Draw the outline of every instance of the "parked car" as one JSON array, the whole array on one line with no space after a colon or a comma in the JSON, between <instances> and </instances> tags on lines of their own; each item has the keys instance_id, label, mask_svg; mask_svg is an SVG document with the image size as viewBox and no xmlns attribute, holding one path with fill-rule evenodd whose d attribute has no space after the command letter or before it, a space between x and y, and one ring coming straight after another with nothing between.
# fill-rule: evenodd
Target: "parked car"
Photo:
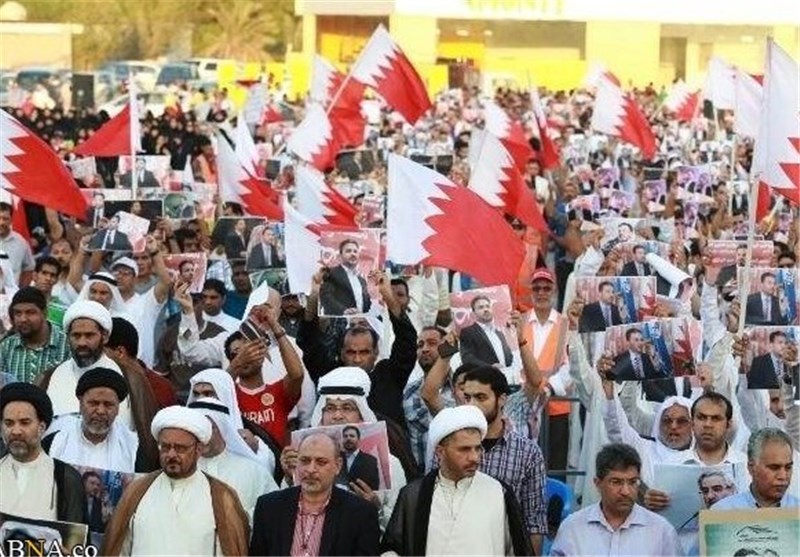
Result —
<instances>
[{"instance_id":1,"label":"parked car","mask_svg":"<svg viewBox=\"0 0 800 557\"><path fill-rule=\"evenodd\" d=\"M156 64L138 61L114 61L105 63L100 69L102 71L107 71L112 73L117 81L126 83L132 74L140 89L144 91L151 91L154 89L159 71L160 67Z\"/></svg>"},{"instance_id":2,"label":"parked car","mask_svg":"<svg viewBox=\"0 0 800 557\"><path fill-rule=\"evenodd\" d=\"M200 80L207 82L212 82L217 85L219 78L219 69L222 64L235 64L235 60L227 59L199 58L193 58L185 61L190 64L196 67Z\"/></svg>"},{"instance_id":3,"label":"parked car","mask_svg":"<svg viewBox=\"0 0 800 557\"><path fill-rule=\"evenodd\" d=\"M160 71L156 82L156 86L167 86L180 83L193 84L201 80L196 66L188 63L170 63L163 66Z\"/></svg>"},{"instance_id":4,"label":"parked car","mask_svg":"<svg viewBox=\"0 0 800 557\"><path fill-rule=\"evenodd\" d=\"M16 72L2 72L0 75L0 106L9 106L11 102L10 93L11 86L15 83L16 76Z\"/></svg>"},{"instance_id":5,"label":"parked car","mask_svg":"<svg viewBox=\"0 0 800 557\"><path fill-rule=\"evenodd\" d=\"M59 77L59 72L53 69L41 68L24 68L18 72L16 79L18 86L22 89L26 91L32 92L37 84L49 85L51 79Z\"/></svg>"},{"instance_id":6,"label":"parked car","mask_svg":"<svg viewBox=\"0 0 800 557\"><path fill-rule=\"evenodd\" d=\"M154 117L160 117L164 112L166 107L165 100L165 93L155 91L153 92L142 92L137 95L140 116L142 116L148 111L152 113ZM115 116L124 109L129 101L129 96L126 94L117 97L106 103L98 107L98 111L104 111L111 117Z\"/></svg>"}]
</instances>

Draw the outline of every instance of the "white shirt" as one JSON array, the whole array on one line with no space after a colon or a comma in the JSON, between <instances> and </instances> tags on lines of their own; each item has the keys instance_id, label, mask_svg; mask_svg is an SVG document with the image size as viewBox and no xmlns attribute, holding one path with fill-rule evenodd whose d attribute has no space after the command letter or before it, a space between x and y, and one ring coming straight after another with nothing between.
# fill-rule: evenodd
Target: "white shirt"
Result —
<instances>
[{"instance_id":1,"label":"white shirt","mask_svg":"<svg viewBox=\"0 0 800 557\"><path fill-rule=\"evenodd\" d=\"M39 454L33 461L25 463L17 461L9 454L0 460L0 512L34 519L55 520L57 516L57 492L54 480L54 461L41 450Z\"/></svg>"},{"instance_id":2,"label":"white shirt","mask_svg":"<svg viewBox=\"0 0 800 557\"><path fill-rule=\"evenodd\" d=\"M222 555L216 537L216 524L213 512L210 485L203 472L197 471L186 479L174 480L162 473L158 476L142 498L133 516L121 553L129 555L195 555L199 556Z\"/></svg>"},{"instance_id":3,"label":"white shirt","mask_svg":"<svg viewBox=\"0 0 800 557\"><path fill-rule=\"evenodd\" d=\"M153 287L144 294L135 293L129 299L124 301L125 310L127 314L139 333L139 346L138 357L150 368L154 365L155 347L155 330L159 315L165 304L167 299L160 303L156 299Z\"/></svg>"},{"instance_id":4,"label":"white shirt","mask_svg":"<svg viewBox=\"0 0 800 557\"><path fill-rule=\"evenodd\" d=\"M354 296L356 307L359 313L364 313L363 292L357 268L351 269L343 264L342 267L344 269Z\"/></svg>"},{"instance_id":5,"label":"white shirt","mask_svg":"<svg viewBox=\"0 0 800 557\"><path fill-rule=\"evenodd\" d=\"M675 529L666 519L636 504L623 524L615 530L608 523L600 507L600 503L595 503L567 517L559 528L550 553L554 556L590 555L603 556L632 556L637 555L660 556L683 555Z\"/></svg>"},{"instance_id":6,"label":"white shirt","mask_svg":"<svg viewBox=\"0 0 800 557\"><path fill-rule=\"evenodd\" d=\"M229 333L233 333L239 328L240 322L239 320L221 311L218 314L213 316L203 312L202 317L204 321L213 323L220 326Z\"/></svg>"},{"instance_id":7,"label":"white shirt","mask_svg":"<svg viewBox=\"0 0 800 557\"><path fill-rule=\"evenodd\" d=\"M211 458L201 457L198 461L198 470L203 471L229 485L236 493L252 524L252 516L258 497L262 495L279 489L271 475L265 471L263 467L254 460L232 453L226 449L220 454Z\"/></svg>"},{"instance_id":8,"label":"white shirt","mask_svg":"<svg viewBox=\"0 0 800 557\"><path fill-rule=\"evenodd\" d=\"M503 349L503 347L498 334L502 334L494 327L492 323L487 324L475 321L484 332L488 338L491 345L494 351L498 361L502 367L506 367L505 355Z\"/></svg>"},{"instance_id":9,"label":"white shirt","mask_svg":"<svg viewBox=\"0 0 800 557\"><path fill-rule=\"evenodd\" d=\"M103 441L94 444L85 437L80 416L67 415L57 420L51 427L56 433L50 446L49 455L75 466L86 466L102 470L107 470L134 474L136 457L139 441L138 436L118 420L114 420L111 430Z\"/></svg>"}]
</instances>

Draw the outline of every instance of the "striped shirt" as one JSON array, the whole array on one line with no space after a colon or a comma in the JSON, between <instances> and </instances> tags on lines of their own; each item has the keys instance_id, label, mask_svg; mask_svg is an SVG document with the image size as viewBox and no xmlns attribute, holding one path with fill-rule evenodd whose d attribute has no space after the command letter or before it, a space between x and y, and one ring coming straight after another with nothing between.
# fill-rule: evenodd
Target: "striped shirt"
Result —
<instances>
[{"instance_id":1,"label":"striped shirt","mask_svg":"<svg viewBox=\"0 0 800 557\"><path fill-rule=\"evenodd\" d=\"M39 374L49 369L56 367L71 357L66 336L62 329L48 322L50 333L47 343L41 347L31 348L26 346L19 334L12 334L0 341L0 371L8 373L15 377L17 381L32 383Z\"/></svg>"},{"instance_id":2,"label":"striped shirt","mask_svg":"<svg viewBox=\"0 0 800 557\"><path fill-rule=\"evenodd\" d=\"M484 452L480 471L504 483L511 488L521 507L525 524L530 534L544 534L548 532L545 495L546 469L542 453L537 443L513 431L509 423L504 421L504 433L490 449Z\"/></svg>"},{"instance_id":3,"label":"striped shirt","mask_svg":"<svg viewBox=\"0 0 800 557\"><path fill-rule=\"evenodd\" d=\"M316 512L310 512L303 509L302 499L298 504L298 508L290 554L293 557L315 557L319 555L321 540L328 502L323 508Z\"/></svg>"}]
</instances>

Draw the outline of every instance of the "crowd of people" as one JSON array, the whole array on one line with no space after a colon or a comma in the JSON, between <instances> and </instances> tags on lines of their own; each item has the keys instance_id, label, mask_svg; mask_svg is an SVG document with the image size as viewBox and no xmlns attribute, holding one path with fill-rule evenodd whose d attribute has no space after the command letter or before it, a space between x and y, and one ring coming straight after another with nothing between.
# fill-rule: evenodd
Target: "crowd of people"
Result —
<instances>
[{"instance_id":1,"label":"crowd of people","mask_svg":"<svg viewBox=\"0 0 800 557\"><path fill-rule=\"evenodd\" d=\"M64 216L46 208L0 203L0 291L9 312L0 346L2 437L0 468L0 512L16 526L3 543L45 536L30 520L85 524L103 555L229 555L697 555L704 548L697 514L677 525L670 517L680 501L658 474L664 464L697 471L695 498L709 510L798 508L792 465L800 437L796 332L769 338L775 344L765 390L748 389L750 341L739 325L744 295L734 269L726 280L711 276L710 241L745 242L748 198L735 184L748 179L753 142L733 136L731 112L681 123L661 107L662 94L649 87L633 92L652 125L659 146L655 160L646 162L637 149L591 130L592 89L541 93L561 156L558 167L544 170L528 93L506 89L495 90L492 99L527 131L534 154L522 174L542 210L550 232L537 231L509 216L508 221L534 255L518 284L508 284L513 305L504 324L492 320L492 296L475 296L470 303L474 325L457 332L450 294L481 287L474 279L445 268L384 266L360 278L346 263L358 242L339 245L342 268L319 270L306 293L283 281L264 289L251 282L245 246L212 236L214 217L242 215L242 208L218 201L212 218L155 220L140 252L105 251L106 241L89 246L99 223ZM365 196L386 196L388 153L426 160L461 186L470 182L472 132L483 126L484 99L476 87L438 93L432 110L413 127L387 108L369 126L358 164L352 157L326 175L360 212L358 222L381 229L385 215L366 214ZM612 285L619 276L656 277L658 292L650 318L686 318L699 324L702 346L686 372L658 379L641 329L626 335L628 374L615 371L621 363L602 349L605 330L629 322ZM194 181L215 185L219 136L232 106L220 94L182 107L177 101L158 117L142 114L143 153L169 156L172 171L191 167ZM9 110L69 162L74 149L107 119L107 115L59 106ZM756 225L760 241L771 241L770 268L793 270L797 282L797 209L777 201L770 217ZM257 172L266 177L272 157L280 162L273 182L291 197L296 161L283 151L287 127L264 123L250 129L264 156ZM171 254L206 254L209 263L198 292L191 289L195 267L170 274L164 259ZM101 193L117 189L117 159L97 160L97 179L80 185ZM389 458L379 457L354 424L385 423ZM699 204L678 174L681 167L704 167L710 178ZM765 307L760 326L797 325L797 308ZM575 284L586 277L606 277L592 303ZM351 296L339 311L319 311L337 287ZM15 210L27 212L29 231L12 231ZM296 253L264 250L263 261L290 260ZM645 259L645 244L666 246L657 259ZM650 197L645 184L663 180L663 195ZM627 239L637 244L627 260L621 246ZM243 218L229 235L232 242L247 226ZM615 206L614 191L628 201Z\"/></svg>"}]
</instances>

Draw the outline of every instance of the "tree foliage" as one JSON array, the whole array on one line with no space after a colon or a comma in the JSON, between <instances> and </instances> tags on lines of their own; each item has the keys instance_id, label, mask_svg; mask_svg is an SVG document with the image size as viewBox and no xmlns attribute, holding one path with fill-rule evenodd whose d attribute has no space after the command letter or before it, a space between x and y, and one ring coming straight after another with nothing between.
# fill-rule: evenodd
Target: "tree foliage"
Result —
<instances>
[{"instance_id":1,"label":"tree foliage","mask_svg":"<svg viewBox=\"0 0 800 557\"><path fill-rule=\"evenodd\" d=\"M287 44L296 43L301 30L298 19L293 15L293 0L20 0L28 11L28 21L74 23L84 25L84 32L74 39L74 67L84 69L95 67L106 60L121 59L153 59L170 56L174 53L237 59L243 61L263 61L283 57ZM185 37L190 37L190 54L183 46Z\"/></svg>"}]
</instances>

